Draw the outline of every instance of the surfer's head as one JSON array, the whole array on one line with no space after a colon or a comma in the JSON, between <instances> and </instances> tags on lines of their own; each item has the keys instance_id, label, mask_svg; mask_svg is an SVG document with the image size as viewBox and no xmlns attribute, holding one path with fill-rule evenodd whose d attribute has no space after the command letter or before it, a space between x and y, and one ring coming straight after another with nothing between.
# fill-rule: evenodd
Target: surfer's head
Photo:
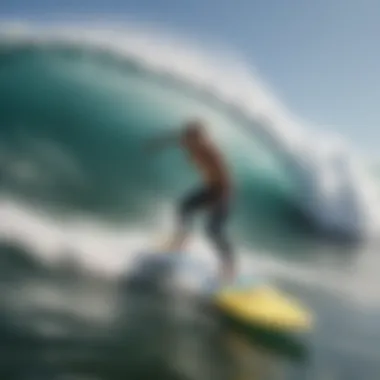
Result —
<instances>
[{"instance_id":1,"label":"surfer's head","mask_svg":"<svg viewBox=\"0 0 380 380\"><path fill-rule=\"evenodd\" d=\"M183 139L186 144L197 144L201 142L205 139L206 135L204 124L201 120L195 119L187 122L184 127L182 137L183 135Z\"/></svg>"}]
</instances>

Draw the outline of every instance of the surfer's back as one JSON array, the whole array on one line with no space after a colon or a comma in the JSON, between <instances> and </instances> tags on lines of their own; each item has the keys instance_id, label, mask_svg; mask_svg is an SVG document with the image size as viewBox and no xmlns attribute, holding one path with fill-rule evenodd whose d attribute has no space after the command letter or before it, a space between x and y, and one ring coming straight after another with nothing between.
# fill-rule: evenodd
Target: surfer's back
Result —
<instances>
[{"instance_id":1,"label":"surfer's back","mask_svg":"<svg viewBox=\"0 0 380 380\"><path fill-rule=\"evenodd\" d=\"M213 144L203 130L202 125L196 124L190 124L185 131L182 141L182 144L188 153L191 159L199 170L205 182L210 185L216 185L224 187L229 187L230 183L228 172L228 169L222 157L221 153L218 149L215 144Z\"/></svg>"}]
</instances>

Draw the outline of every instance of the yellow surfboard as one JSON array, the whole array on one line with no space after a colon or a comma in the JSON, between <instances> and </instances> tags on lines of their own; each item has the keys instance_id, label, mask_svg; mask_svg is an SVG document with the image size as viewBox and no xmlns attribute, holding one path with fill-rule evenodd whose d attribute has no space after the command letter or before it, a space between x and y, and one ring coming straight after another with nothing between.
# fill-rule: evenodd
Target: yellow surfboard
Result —
<instances>
[{"instance_id":1,"label":"yellow surfboard","mask_svg":"<svg viewBox=\"0 0 380 380\"><path fill-rule=\"evenodd\" d=\"M269 284L266 281L255 276L246 278L239 276L233 286L224 288L217 288L211 291L211 302L225 315L231 317L237 321L244 324L269 329L283 333L305 332L311 329L313 324L313 319L311 313L297 301ZM169 253L166 247L157 250L157 255L162 256L163 260L170 262L177 268L183 266L194 269L199 274L201 270L200 263L195 259L191 259L186 255L182 255L181 252Z\"/></svg>"},{"instance_id":2,"label":"yellow surfboard","mask_svg":"<svg viewBox=\"0 0 380 380\"><path fill-rule=\"evenodd\" d=\"M311 328L313 323L311 314L297 302L278 290L267 285L261 285L247 289L231 289L221 290L214 295L214 302L219 309L227 315L246 324L250 324L287 333L308 331Z\"/></svg>"}]
</instances>

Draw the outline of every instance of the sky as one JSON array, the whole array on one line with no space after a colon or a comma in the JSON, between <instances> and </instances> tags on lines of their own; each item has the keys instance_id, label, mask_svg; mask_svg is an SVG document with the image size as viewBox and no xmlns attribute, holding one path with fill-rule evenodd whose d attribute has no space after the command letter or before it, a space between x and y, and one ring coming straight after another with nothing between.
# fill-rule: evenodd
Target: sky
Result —
<instances>
[{"instance_id":1,"label":"sky","mask_svg":"<svg viewBox=\"0 0 380 380\"><path fill-rule=\"evenodd\" d=\"M8 19L44 20L87 17L96 14L97 19L114 17L154 23L167 31L190 37L196 41L215 41L233 49L247 60L274 91L278 98L296 115L324 129L341 132L356 144L376 154L380 140L380 45L378 40L380 36L380 1L374 0L176 0L5 0L0 2L0 18Z\"/></svg>"}]
</instances>

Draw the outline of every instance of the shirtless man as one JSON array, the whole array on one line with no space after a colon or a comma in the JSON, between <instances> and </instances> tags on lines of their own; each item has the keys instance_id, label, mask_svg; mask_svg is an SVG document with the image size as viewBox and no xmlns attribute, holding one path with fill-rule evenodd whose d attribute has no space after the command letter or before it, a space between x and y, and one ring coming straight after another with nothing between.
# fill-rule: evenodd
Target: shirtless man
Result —
<instances>
[{"instance_id":1,"label":"shirtless man","mask_svg":"<svg viewBox=\"0 0 380 380\"><path fill-rule=\"evenodd\" d=\"M228 218L231 194L231 182L229 176L228 170L222 158L220 153L207 136L201 121L196 120L186 123L183 131L179 137L172 137L155 141L150 148L159 148L165 146L171 142L177 142L183 147L202 175L204 184L186 196L179 205L178 215L179 217L178 230L174 238L169 247L169 250L180 250L187 237L187 227L194 212L203 209L209 211L209 222L207 228L207 232L217 249L222 262L222 281L227 282L233 281L234 271L233 253L229 242L223 229Z\"/></svg>"}]
</instances>

